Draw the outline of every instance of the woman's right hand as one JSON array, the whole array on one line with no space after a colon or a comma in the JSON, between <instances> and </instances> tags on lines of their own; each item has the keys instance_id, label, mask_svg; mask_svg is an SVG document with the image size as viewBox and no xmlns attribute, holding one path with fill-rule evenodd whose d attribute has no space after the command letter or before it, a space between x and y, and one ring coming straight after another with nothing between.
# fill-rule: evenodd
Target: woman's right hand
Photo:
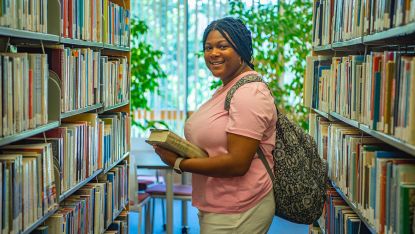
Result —
<instances>
[{"instance_id":1,"label":"woman's right hand","mask_svg":"<svg viewBox=\"0 0 415 234\"><path fill-rule=\"evenodd\" d=\"M176 160L179 156L179 155L171 151L159 146L153 145L153 147L156 153L159 155L163 162L172 167L173 167Z\"/></svg>"}]
</instances>

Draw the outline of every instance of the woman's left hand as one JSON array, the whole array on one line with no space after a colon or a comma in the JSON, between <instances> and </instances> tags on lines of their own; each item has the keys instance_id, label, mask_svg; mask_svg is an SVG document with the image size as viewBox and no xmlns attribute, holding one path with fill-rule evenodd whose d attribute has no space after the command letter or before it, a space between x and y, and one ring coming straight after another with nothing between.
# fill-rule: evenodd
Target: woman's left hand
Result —
<instances>
[{"instance_id":1,"label":"woman's left hand","mask_svg":"<svg viewBox=\"0 0 415 234\"><path fill-rule=\"evenodd\" d=\"M179 155L171 151L161 147L154 145L153 147L156 153L159 155L163 162L172 167L173 167L176 160L179 156Z\"/></svg>"}]
</instances>

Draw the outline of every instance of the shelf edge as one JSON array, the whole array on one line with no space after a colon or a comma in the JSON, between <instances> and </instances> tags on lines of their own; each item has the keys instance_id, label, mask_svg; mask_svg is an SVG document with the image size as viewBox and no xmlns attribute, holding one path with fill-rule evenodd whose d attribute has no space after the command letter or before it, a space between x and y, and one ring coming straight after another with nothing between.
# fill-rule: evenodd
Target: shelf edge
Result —
<instances>
[{"instance_id":1,"label":"shelf edge","mask_svg":"<svg viewBox=\"0 0 415 234\"><path fill-rule=\"evenodd\" d=\"M339 187L336 186L335 182L334 182L330 180L332 184L333 187L342 198L347 204L359 217L363 223L364 223L371 233L375 234L377 233L375 228L371 225L370 225L365 216L364 217L361 213L355 206L344 194Z\"/></svg>"},{"instance_id":2,"label":"shelf edge","mask_svg":"<svg viewBox=\"0 0 415 234\"><path fill-rule=\"evenodd\" d=\"M107 107L104 106L103 111L102 109L101 113L112 110L117 108L122 107L129 104L129 101L124 101L126 102L119 103L115 105Z\"/></svg>"},{"instance_id":3,"label":"shelf edge","mask_svg":"<svg viewBox=\"0 0 415 234\"><path fill-rule=\"evenodd\" d=\"M122 157L113 163L106 169L103 172L103 174L105 174L117 165L124 160L129 156L130 152L126 152Z\"/></svg>"},{"instance_id":4,"label":"shelf edge","mask_svg":"<svg viewBox=\"0 0 415 234\"><path fill-rule=\"evenodd\" d=\"M364 132L386 143L387 144L392 146L409 154L413 156L415 156L415 146L409 144L391 135L385 134L385 133L370 129L367 125L360 124L359 129Z\"/></svg>"},{"instance_id":5,"label":"shelf edge","mask_svg":"<svg viewBox=\"0 0 415 234\"><path fill-rule=\"evenodd\" d=\"M96 172L84 180L80 182L73 187L66 191L62 194L59 197L59 203L66 199L67 198L88 183L97 176L103 172L103 169L98 169Z\"/></svg>"},{"instance_id":6,"label":"shelf edge","mask_svg":"<svg viewBox=\"0 0 415 234\"><path fill-rule=\"evenodd\" d=\"M9 136L3 137L5 138L0 138L0 146L6 145L20 140L24 139L43 132L50 130L54 128L59 127L59 121L54 121L44 125L43 125L33 129L26 130L22 132Z\"/></svg>"},{"instance_id":7,"label":"shelf edge","mask_svg":"<svg viewBox=\"0 0 415 234\"><path fill-rule=\"evenodd\" d=\"M44 222L51 216L59 209L59 205L57 204L56 203L56 207L38 220L32 224L25 230L21 233L23 234L27 234L31 233L34 230Z\"/></svg>"},{"instance_id":8,"label":"shelf edge","mask_svg":"<svg viewBox=\"0 0 415 234\"><path fill-rule=\"evenodd\" d=\"M88 112L94 110L98 110L98 109L103 107L103 104L101 103L93 105L83 108L79 108L81 109L74 110L67 112L61 113L61 114L60 118L62 119L70 117L76 115Z\"/></svg>"}]
</instances>

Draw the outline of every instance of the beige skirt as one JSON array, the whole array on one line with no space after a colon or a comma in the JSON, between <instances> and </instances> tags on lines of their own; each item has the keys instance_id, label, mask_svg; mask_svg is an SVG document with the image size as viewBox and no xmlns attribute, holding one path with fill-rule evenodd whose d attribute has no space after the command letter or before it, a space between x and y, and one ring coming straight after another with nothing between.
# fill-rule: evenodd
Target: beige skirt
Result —
<instances>
[{"instance_id":1,"label":"beige skirt","mask_svg":"<svg viewBox=\"0 0 415 234\"><path fill-rule=\"evenodd\" d=\"M275 210L275 206L273 190L271 190L268 195L263 198L257 205L242 213L236 214L223 214L211 213L200 211L198 214L201 234L264 234L268 231L273 219Z\"/></svg>"}]
</instances>

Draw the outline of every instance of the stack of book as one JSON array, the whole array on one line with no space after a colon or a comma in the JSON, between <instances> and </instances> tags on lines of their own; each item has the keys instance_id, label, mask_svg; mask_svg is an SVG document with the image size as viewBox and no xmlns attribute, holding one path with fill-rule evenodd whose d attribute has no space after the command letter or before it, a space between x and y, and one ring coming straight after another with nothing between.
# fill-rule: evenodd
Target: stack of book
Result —
<instances>
[{"instance_id":1,"label":"stack of book","mask_svg":"<svg viewBox=\"0 0 415 234\"><path fill-rule=\"evenodd\" d=\"M373 52L365 57L361 55L351 55L344 57L315 56L308 58L306 89L310 96L306 96L311 107L328 113L335 112L347 118L358 121L372 129L386 133L411 144L415 144L415 76L412 72L415 68L415 56L397 51L385 51L383 52Z\"/></svg>"},{"instance_id":2,"label":"stack of book","mask_svg":"<svg viewBox=\"0 0 415 234\"><path fill-rule=\"evenodd\" d=\"M39 54L17 53L0 53L0 136L9 136L26 130L33 129L37 127L48 123L48 107L47 103L48 97L47 87L48 83L48 63L45 55Z\"/></svg>"},{"instance_id":3,"label":"stack of book","mask_svg":"<svg viewBox=\"0 0 415 234\"><path fill-rule=\"evenodd\" d=\"M102 79L100 81L101 86L108 87L107 89L102 90L101 100L104 106L111 106L128 101L129 99L129 87L130 87L128 74L129 68L126 57L114 57L102 56L100 65L101 69L101 75Z\"/></svg>"},{"instance_id":4,"label":"stack of book","mask_svg":"<svg viewBox=\"0 0 415 234\"><path fill-rule=\"evenodd\" d=\"M61 7L60 22L62 30L61 36L67 38L71 38L89 41L100 42L121 46L129 46L129 20L130 14L128 10L121 6L108 0L91 1L73 0L61 0Z\"/></svg>"},{"instance_id":5,"label":"stack of book","mask_svg":"<svg viewBox=\"0 0 415 234\"><path fill-rule=\"evenodd\" d=\"M338 42L342 42L372 34L415 22L415 3L412 1L401 1L379 0L366 1L360 0L314 0L313 17L313 46L323 46Z\"/></svg>"},{"instance_id":6,"label":"stack of book","mask_svg":"<svg viewBox=\"0 0 415 234\"><path fill-rule=\"evenodd\" d=\"M370 230L366 227L363 222L350 206L343 199L332 187L327 192L327 199L325 204L324 211L319 223L324 233L354 233L371 234Z\"/></svg>"},{"instance_id":7,"label":"stack of book","mask_svg":"<svg viewBox=\"0 0 415 234\"><path fill-rule=\"evenodd\" d=\"M356 128L337 122L331 122L326 119L313 113L310 118L312 124L318 128L313 127L311 133L317 141L321 155L327 159L329 166L329 177L336 186L360 214L364 216L368 224L373 226L376 231L380 233L388 232L405 233L404 231L413 226L413 212L415 193L415 158L414 158L383 143L379 140L373 137L365 135Z\"/></svg>"},{"instance_id":8,"label":"stack of book","mask_svg":"<svg viewBox=\"0 0 415 234\"><path fill-rule=\"evenodd\" d=\"M130 144L130 131L129 133L130 125L130 118L128 113L124 112L119 112L117 113L111 113L99 115L99 119L103 129L103 156L102 160L104 168L108 168L115 162L123 158L128 151Z\"/></svg>"},{"instance_id":9,"label":"stack of book","mask_svg":"<svg viewBox=\"0 0 415 234\"><path fill-rule=\"evenodd\" d=\"M0 3L1 6L0 11L0 26L12 28L37 32L48 33L48 26L47 22L48 16L48 0L36 0L38 1L22 0L18 1L14 0L2 0Z\"/></svg>"},{"instance_id":10,"label":"stack of book","mask_svg":"<svg viewBox=\"0 0 415 234\"><path fill-rule=\"evenodd\" d=\"M0 185L0 201L1 213L0 229L5 233L21 233L40 218L56 208L57 204L56 184L54 170L52 147L50 143L40 143L38 144L24 144L8 145L0 148L0 178L2 182Z\"/></svg>"},{"instance_id":11,"label":"stack of book","mask_svg":"<svg viewBox=\"0 0 415 234\"><path fill-rule=\"evenodd\" d=\"M127 165L125 161L123 163L115 167L108 174L102 174L98 176L98 182L89 183L79 189L72 195L60 203L60 209L45 222L48 228L51 233L73 233L82 230L89 233L102 233L111 226L115 219L127 203Z\"/></svg>"}]
</instances>

